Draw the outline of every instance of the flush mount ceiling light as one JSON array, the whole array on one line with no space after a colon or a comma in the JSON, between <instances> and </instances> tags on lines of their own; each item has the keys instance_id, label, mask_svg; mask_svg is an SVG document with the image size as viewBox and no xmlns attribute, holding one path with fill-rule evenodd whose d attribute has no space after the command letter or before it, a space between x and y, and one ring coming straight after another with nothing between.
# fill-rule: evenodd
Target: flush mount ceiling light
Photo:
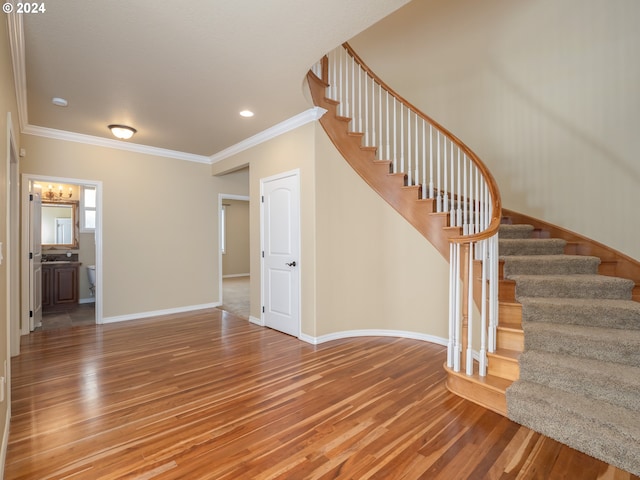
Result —
<instances>
[{"instance_id":1,"label":"flush mount ceiling light","mask_svg":"<svg viewBox=\"0 0 640 480\"><path fill-rule=\"evenodd\" d=\"M108 126L112 133L116 138L125 140L130 138L138 131L131 127L123 125L113 124Z\"/></svg>"},{"instance_id":2,"label":"flush mount ceiling light","mask_svg":"<svg viewBox=\"0 0 640 480\"><path fill-rule=\"evenodd\" d=\"M241 116L246 118L253 117L254 115L254 113L252 111L248 110L244 110L240 112L240 114Z\"/></svg>"}]
</instances>

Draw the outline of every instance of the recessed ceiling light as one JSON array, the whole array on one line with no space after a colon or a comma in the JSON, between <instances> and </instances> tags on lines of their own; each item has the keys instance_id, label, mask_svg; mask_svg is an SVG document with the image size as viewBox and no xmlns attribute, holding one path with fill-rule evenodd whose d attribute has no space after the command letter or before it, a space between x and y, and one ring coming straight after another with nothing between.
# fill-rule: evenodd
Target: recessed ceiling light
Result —
<instances>
[{"instance_id":1,"label":"recessed ceiling light","mask_svg":"<svg viewBox=\"0 0 640 480\"><path fill-rule=\"evenodd\" d=\"M52 99L52 103L57 106L64 107L65 107L68 105L68 101L66 99L58 97L53 97Z\"/></svg>"},{"instance_id":2,"label":"recessed ceiling light","mask_svg":"<svg viewBox=\"0 0 640 480\"><path fill-rule=\"evenodd\" d=\"M248 110L244 110L240 112L240 115L247 118L255 116L254 115L254 113L252 111Z\"/></svg>"}]
</instances>

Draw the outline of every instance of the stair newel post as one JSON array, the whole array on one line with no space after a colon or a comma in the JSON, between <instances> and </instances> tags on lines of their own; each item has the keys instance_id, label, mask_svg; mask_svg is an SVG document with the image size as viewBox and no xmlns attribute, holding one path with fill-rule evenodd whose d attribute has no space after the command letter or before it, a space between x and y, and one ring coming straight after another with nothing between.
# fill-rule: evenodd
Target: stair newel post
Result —
<instances>
[{"instance_id":1,"label":"stair newel post","mask_svg":"<svg viewBox=\"0 0 640 480\"><path fill-rule=\"evenodd\" d=\"M328 74L329 66L329 60L327 55L324 55L321 61L321 71L322 79L325 83L329 83L329 72Z\"/></svg>"},{"instance_id":2,"label":"stair newel post","mask_svg":"<svg viewBox=\"0 0 640 480\"><path fill-rule=\"evenodd\" d=\"M461 366L461 354L463 350L463 347L461 343L462 335L462 319L461 296L461 287L460 283L461 279L461 262L464 260L461 257L461 245L458 243L455 244L455 270L454 274L455 290L454 306L455 312L455 322L454 345L455 352L454 361L454 372L460 372Z\"/></svg>"},{"instance_id":3,"label":"stair newel post","mask_svg":"<svg viewBox=\"0 0 640 480\"><path fill-rule=\"evenodd\" d=\"M447 367L452 368L454 367L455 348L455 336L456 314L455 304L456 292L456 286L457 282L455 274L456 270L455 264L456 258L455 244L451 242L449 246L449 302L448 315L449 319L448 326L447 362Z\"/></svg>"}]
</instances>

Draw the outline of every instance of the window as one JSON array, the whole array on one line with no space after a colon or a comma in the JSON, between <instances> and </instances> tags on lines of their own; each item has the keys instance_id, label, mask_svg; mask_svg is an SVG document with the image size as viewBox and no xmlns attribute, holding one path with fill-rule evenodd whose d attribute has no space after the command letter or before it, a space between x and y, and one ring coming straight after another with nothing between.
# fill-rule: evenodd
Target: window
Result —
<instances>
[{"instance_id":1,"label":"window","mask_svg":"<svg viewBox=\"0 0 640 480\"><path fill-rule=\"evenodd\" d=\"M96 186L82 186L81 203L81 211L80 228L81 232L94 232L96 227L96 214L97 210L96 193Z\"/></svg>"}]
</instances>

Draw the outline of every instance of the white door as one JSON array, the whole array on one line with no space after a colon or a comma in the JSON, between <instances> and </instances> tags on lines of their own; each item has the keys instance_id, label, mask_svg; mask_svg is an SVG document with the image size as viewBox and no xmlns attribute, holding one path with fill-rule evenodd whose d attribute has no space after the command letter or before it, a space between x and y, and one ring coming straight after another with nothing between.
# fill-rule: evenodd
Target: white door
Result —
<instances>
[{"instance_id":1,"label":"white door","mask_svg":"<svg viewBox=\"0 0 640 480\"><path fill-rule=\"evenodd\" d=\"M297 337L300 333L300 254L300 217L299 194L299 175L297 171L261 181L262 202L263 274L262 282L263 288L263 318L266 326Z\"/></svg>"},{"instance_id":2,"label":"white door","mask_svg":"<svg viewBox=\"0 0 640 480\"><path fill-rule=\"evenodd\" d=\"M42 259L41 236L41 200L39 192L30 194L29 223L29 243L30 259L29 263L30 283L30 303L29 307L30 311L29 326L30 331L41 325L42 315L42 268L41 263Z\"/></svg>"}]
</instances>

